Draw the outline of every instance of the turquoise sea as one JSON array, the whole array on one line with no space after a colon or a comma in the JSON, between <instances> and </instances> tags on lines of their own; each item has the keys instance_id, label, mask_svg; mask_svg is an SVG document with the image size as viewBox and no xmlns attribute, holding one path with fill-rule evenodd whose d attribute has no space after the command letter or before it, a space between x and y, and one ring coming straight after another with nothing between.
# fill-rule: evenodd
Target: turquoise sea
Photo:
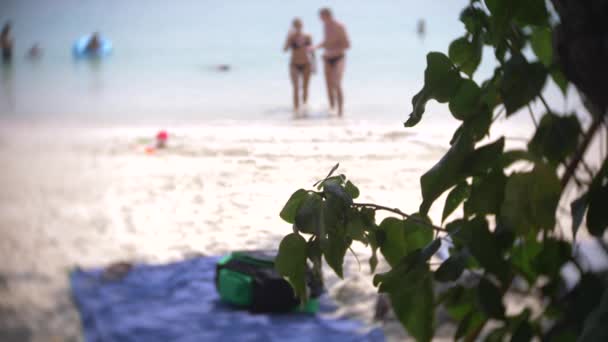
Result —
<instances>
[{"instance_id":1,"label":"turquoise sea","mask_svg":"<svg viewBox=\"0 0 608 342\"><path fill-rule=\"evenodd\" d=\"M177 1L155 0L0 0L0 23L12 21L15 44L15 62L10 66L3 66L0 78L0 115L4 118L66 118L88 120L200 120L213 119L238 120L281 119L290 117L291 91L288 75L288 56L281 51L293 17L299 16L317 43L321 38L322 26L317 14L319 8L329 6L347 27L353 46L348 55L345 81L346 115L353 118L404 120L411 107L410 100L422 85L426 53L433 50L446 52L450 41L465 33L458 19L459 12L469 1L353 0L319 1L181 0ZM75 61L71 54L71 47L76 38L97 30L114 43L113 55L99 62ZM316 74L311 83L310 109L323 117L327 103L322 75ZM36 42L43 48L43 57L37 61L26 60L25 53ZM417 21L425 19L427 33L423 40L416 33ZM480 66L478 77L492 73L492 62ZM217 72L213 66L226 63L231 66L230 72ZM431 105L428 112L446 112L445 107Z\"/></svg>"}]
</instances>

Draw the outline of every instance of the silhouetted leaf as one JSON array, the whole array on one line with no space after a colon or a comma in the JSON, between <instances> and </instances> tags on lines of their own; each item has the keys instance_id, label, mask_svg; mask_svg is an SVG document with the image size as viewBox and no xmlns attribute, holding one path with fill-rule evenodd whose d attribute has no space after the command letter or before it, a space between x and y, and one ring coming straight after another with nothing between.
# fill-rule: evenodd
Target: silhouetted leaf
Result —
<instances>
[{"instance_id":1,"label":"silhouetted leaf","mask_svg":"<svg viewBox=\"0 0 608 342\"><path fill-rule=\"evenodd\" d=\"M442 53L438 52L431 52L427 54L427 68L425 71L425 86L429 91L431 97L442 103L448 102L455 93L459 86L461 78L450 59Z\"/></svg>"},{"instance_id":2,"label":"silhouetted leaf","mask_svg":"<svg viewBox=\"0 0 608 342\"><path fill-rule=\"evenodd\" d=\"M466 245L468 249L475 258L479 264L489 271L495 274L502 279L506 278L509 271L508 266L502 257L500 249L495 238L489 230L487 222L483 217L477 217L470 221L462 223L462 227L458 233L453 234L455 239Z\"/></svg>"},{"instance_id":3,"label":"silhouetted leaf","mask_svg":"<svg viewBox=\"0 0 608 342\"><path fill-rule=\"evenodd\" d=\"M455 187L450 192L447 196L443 211L442 218L442 223L469 195L470 191L470 187L466 181L462 181Z\"/></svg>"},{"instance_id":4,"label":"silhouetted leaf","mask_svg":"<svg viewBox=\"0 0 608 342\"><path fill-rule=\"evenodd\" d=\"M461 71L471 77L477 68L481 60L482 54L482 46L478 39L473 39L470 41L466 36L455 40L449 45L449 56L455 65L459 66Z\"/></svg>"},{"instance_id":5,"label":"silhouetted leaf","mask_svg":"<svg viewBox=\"0 0 608 342\"><path fill-rule=\"evenodd\" d=\"M495 141L479 148L470 153L467 157L465 163L466 167L465 172L467 176L470 175L484 173L495 166L500 159L504 146L504 136Z\"/></svg>"},{"instance_id":6,"label":"silhouetted leaf","mask_svg":"<svg viewBox=\"0 0 608 342\"><path fill-rule=\"evenodd\" d=\"M318 194L308 193L302 201L297 211L295 218L295 224L298 230L305 233L321 235L319 233L324 231L324 224L322 215L323 207L323 200Z\"/></svg>"},{"instance_id":7,"label":"silhouetted leaf","mask_svg":"<svg viewBox=\"0 0 608 342\"><path fill-rule=\"evenodd\" d=\"M481 278L477 287L478 301L483 312L487 314L490 317L500 319L504 318L505 307L502 301L502 295L499 289L491 282L485 278Z\"/></svg>"},{"instance_id":8,"label":"silhouetted leaf","mask_svg":"<svg viewBox=\"0 0 608 342\"><path fill-rule=\"evenodd\" d=\"M553 169L541 164L537 164L531 172L510 174L505 189L505 198L501 207L501 218L518 232L525 233L530 230L545 229L553 229L555 222L555 214L560 195L561 187L559 180Z\"/></svg>"},{"instance_id":9,"label":"silhouetted leaf","mask_svg":"<svg viewBox=\"0 0 608 342\"><path fill-rule=\"evenodd\" d=\"M540 61L547 67L551 66L553 59L553 52L552 33L550 27L535 27L532 31L530 42L532 49Z\"/></svg>"},{"instance_id":10,"label":"silhouetted leaf","mask_svg":"<svg viewBox=\"0 0 608 342\"><path fill-rule=\"evenodd\" d=\"M352 199L356 199L359 195L360 194L359 190L351 181L347 181L345 185L345 189Z\"/></svg>"},{"instance_id":11,"label":"silhouetted leaf","mask_svg":"<svg viewBox=\"0 0 608 342\"><path fill-rule=\"evenodd\" d=\"M532 261L537 273L546 275L552 278L558 277L561 270L564 265L569 262L572 256L572 252L570 243L552 238L546 238L542 243L542 248L540 252Z\"/></svg>"},{"instance_id":12,"label":"silhouetted leaf","mask_svg":"<svg viewBox=\"0 0 608 342\"><path fill-rule=\"evenodd\" d=\"M588 194L585 194L580 197L574 201L570 204L572 219L572 237L575 242L576 239L576 235L581 224L587 208L588 202Z\"/></svg>"},{"instance_id":13,"label":"silhouetted leaf","mask_svg":"<svg viewBox=\"0 0 608 342\"><path fill-rule=\"evenodd\" d=\"M543 65L539 62L529 63L521 56L516 55L506 62L503 68L504 72L500 88L500 93L507 111L507 116L511 115L537 97L543 89L547 76L547 71Z\"/></svg>"},{"instance_id":14,"label":"silhouetted leaf","mask_svg":"<svg viewBox=\"0 0 608 342\"><path fill-rule=\"evenodd\" d=\"M292 233L284 237L279 246L279 250L275 262L275 267L278 273L284 277L286 277L294 289L299 298L306 298L306 291L305 276L307 252L307 244L305 239L297 233Z\"/></svg>"},{"instance_id":15,"label":"silhouetted leaf","mask_svg":"<svg viewBox=\"0 0 608 342\"><path fill-rule=\"evenodd\" d=\"M426 104L430 98L430 95L428 90L425 86L420 92L413 96L412 101L412 111L410 114L408 120L404 124L405 127L412 127L421 121L423 113L425 112L425 108Z\"/></svg>"},{"instance_id":16,"label":"silhouetted leaf","mask_svg":"<svg viewBox=\"0 0 608 342\"><path fill-rule=\"evenodd\" d=\"M303 189L300 189L293 193L287 202L284 206L280 213L280 217L284 220L289 223L295 223L295 219L298 208L306 197L307 191Z\"/></svg>"},{"instance_id":17,"label":"silhouetted leaf","mask_svg":"<svg viewBox=\"0 0 608 342\"><path fill-rule=\"evenodd\" d=\"M435 280L441 282L445 282L454 281L458 279L464 270L466 266L466 257L459 252L452 255L441 264L434 274Z\"/></svg>"},{"instance_id":18,"label":"silhouetted leaf","mask_svg":"<svg viewBox=\"0 0 608 342\"><path fill-rule=\"evenodd\" d=\"M504 196L504 191L507 178L506 177L501 169L495 168L489 174L479 177L474 177L469 196L464 205L465 216L469 216L473 214L479 215L496 214L499 212Z\"/></svg>"},{"instance_id":19,"label":"silhouetted leaf","mask_svg":"<svg viewBox=\"0 0 608 342\"><path fill-rule=\"evenodd\" d=\"M527 151L523 150L512 150L510 151L505 151L501 157L501 168L506 168L510 166L514 163L518 161L526 161L533 162L538 159Z\"/></svg>"},{"instance_id":20,"label":"silhouetted leaf","mask_svg":"<svg viewBox=\"0 0 608 342\"><path fill-rule=\"evenodd\" d=\"M360 241L367 244L367 239L365 233L365 225L361 213L355 210L350 210L348 213L346 225L346 236L351 238L354 240Z\"/></svg>"},{"instance_id":21,"label":"silhouetted leaf","mask_svg":"<svg viewBox=\"0 0 608 342\"><path fill-rule=\"evenodd\" d=\"M547 113L543 117L540 122L533 138L528 144L528 148L531 153L538 157L546 157L552 164L556 165L561 162L573 153L574 153L578 145L578 138L582 131L580 124L576 115L560 116L551 113Z\"/></svg>"},{"instance_id":22,"label":"silhouetted leaf","mask_svg":"<svg viewBox=\"0 0 608 342\"><path fill-rule=\"evenodd\" d=\"M453 99L449 102L449 108L454 117L460 120L464 120L477 114L480 104L481 90L474 81L467 79L461 81Z\"/></svg>"},{"instance_id":23,"label":"silhouetted leaf","mask_svg":"<svg viewBox=\"0 0 608 342\"><path fill-rule=\"evenodd\" d=\"M352 240L346 237L342 234L338 233L339 234L329 234L328 239L321 240L321 247L324 256L327 263L334 271L340 278L343 278L343 271L344 257L347 251L351 244Z\"/></svg>"},{"instance_id":24,"label":"silhouetted leaf","mask_svg":"<svg viewBox=\"0 0 608 342\"><path fill-rule=\"evenodd\" d=\"M420 179L423 202L420 207L420 213L425 215L436 198L440 196L443 192L459 182L466 176L464 171L466 166L465 161L468 155L473 149L473 144L469 135L465 135L461 134L457 139L450 149L437 164L423 175Z\"/></svg>"}]
</instances>

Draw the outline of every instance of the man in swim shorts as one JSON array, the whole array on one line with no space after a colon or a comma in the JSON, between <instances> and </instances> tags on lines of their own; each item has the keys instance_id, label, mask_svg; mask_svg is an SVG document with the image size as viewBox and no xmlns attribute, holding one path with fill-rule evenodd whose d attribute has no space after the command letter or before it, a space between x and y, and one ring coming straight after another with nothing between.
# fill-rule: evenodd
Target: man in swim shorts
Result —
<instances>
[{"instance_id":1,"label":"man in swim shorts","mask_svg":"<svg viewBox=\"0 0 608 342\"><path fill-rule=\"evenodd\" d=\"M322 8L319 12L320 18L324 25L324 41L315 48L322 48L325 50L323 55L324 65L324 70L330 107L333 110L337 101L337 108L339 117L343 115L343 106L344 98L341 84L345 68L346 50L350 48L350 42L347 33L343 24L335 20L331 11L329 8Z\"/></svg>"}]
</instances>

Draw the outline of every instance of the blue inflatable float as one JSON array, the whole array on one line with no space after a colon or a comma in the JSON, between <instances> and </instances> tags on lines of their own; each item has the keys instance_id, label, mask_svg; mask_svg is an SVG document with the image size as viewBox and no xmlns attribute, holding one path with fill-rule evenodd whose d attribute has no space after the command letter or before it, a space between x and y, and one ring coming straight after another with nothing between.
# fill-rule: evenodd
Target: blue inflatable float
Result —
<instances>
[{"instance_id":1,"label":"blue inflatable float","mask_svg":"<svg viewBox=\"0 0 608 342\"><path fill-rule=\"evenodd\" d=\"M92 38L92 35L87 35L80 38L74 43L73 47L73 51L74 57L79 58L101 58L106 57L110 55L112 51L112 42L104 37L100 35L98 36L99 42L99 48L95 50L87 50L87 46Z\"/></svg>"}]
</instances>

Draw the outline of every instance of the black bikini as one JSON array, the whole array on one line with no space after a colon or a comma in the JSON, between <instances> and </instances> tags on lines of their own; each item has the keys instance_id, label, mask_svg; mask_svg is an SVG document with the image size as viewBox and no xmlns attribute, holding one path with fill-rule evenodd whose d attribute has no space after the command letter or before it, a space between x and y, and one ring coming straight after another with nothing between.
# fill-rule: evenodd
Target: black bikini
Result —
<instances>
[{"instance_id":1,"label":"black bikini","mask_svg":"<svg viewBox=\"0 0 608 342\"><path fill-rule=\"evenodd\" d=\"M308 64L307 63L301 64L296 63L292 63L292 65L298 72L303 73L306 69L308 66Z\"/></svg>"},{"instance_id":2,"label":"black bikini","mask_svg":"<svg viewBox=\"0 0 608 342\"><path fill-rule=\"evenodd\" d=\"M326 57L325 59L331 67L335 67L339 61L343 59L344 57L344 55L338 55L340 56L330 57Z\"/></svg>"},{"instance_id":3,"label":"black bikini","mask_svg":"<svg viewBox=\"0 0 608 342\"><path fill-rule=\"evenodd\" d=\"M306 69L309 65L308 63L294 63L290 64L300 73L304 73ZM292 39L291 48L295 50L306 46L310 46L311 44L310 40L306 38L304 45L300 45L294 40L296 39Z\"/></svg>"}]
</instances>

